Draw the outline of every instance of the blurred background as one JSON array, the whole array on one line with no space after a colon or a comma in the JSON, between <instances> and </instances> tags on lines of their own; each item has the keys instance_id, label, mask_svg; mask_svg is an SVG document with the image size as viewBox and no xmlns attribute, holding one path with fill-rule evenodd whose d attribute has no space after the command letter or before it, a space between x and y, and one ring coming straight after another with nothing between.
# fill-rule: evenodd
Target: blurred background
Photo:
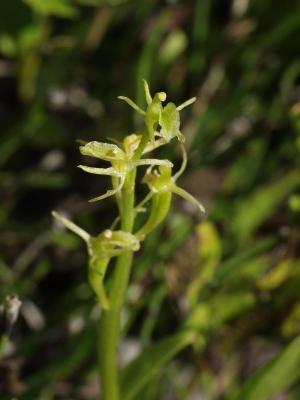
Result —
<instances>
[{"instance_id":1,"label":"blurred background","mask_svg":"<svg viewBox=\"0 0 300 400\"><path fill-rule=\"evenodd\" d=\"M93 0L12 0L0 3L0 226L0 303L9 293L17 293L23 302L21 313L0 363L0 399L93 400L99 397L96 368L96 327L99 313L86 280L87 249L78 237L56 225L50 214L52 209L63 212L94 236L109 226L118 213L113 200L89 204L87 200L106 191L110 180L86 174L75 167L85 161L78 151L78 141L119 139L139 129L141 121L128 106L115 98L124 94L144 106L142 78L148 79L153 92L164 89L168 94L168 99L178 104L190 97L197 96L197 102L182 112L182 131L186 137L189 159L188 169L179 184L204 203L208 213L204 216L180 198L174 198L172 210L166 222L149 237L136 257L123 318L125 337L121 347L121 362L126 362L151 344L187 326L196 332L195 343L178 354L137 397L146 400L191 400L244 399L300 400L300 299L300 191L299 153L300 149L300 2L261 0L171 0L167 1ZM180 166L180 153L174 144L157 152L157 157L168 157ZM256 381L267 391L252 393ZM137 194L139 199L145 191L142 184Z\"/></svg>"}]
</instances>

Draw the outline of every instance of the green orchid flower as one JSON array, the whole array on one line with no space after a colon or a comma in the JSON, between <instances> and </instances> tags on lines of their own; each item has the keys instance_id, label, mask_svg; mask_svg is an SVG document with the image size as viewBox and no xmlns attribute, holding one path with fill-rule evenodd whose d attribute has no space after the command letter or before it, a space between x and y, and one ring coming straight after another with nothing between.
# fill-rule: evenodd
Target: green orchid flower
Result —
<instances>
[{"instance_id":1,"label":"green orchid flower","mask_svg":"<svg viewBox=\"0 0 300 400\"><path fill-rule=\"evenodd\" d=\"M52 215L67 228L76 234L84 240L87 246L89 256L88 279L90 285L96 295L99 302L103 309L109 309L109 303L104 286L104 279L110 259L119 255L126 251L137 251L140 247L140 243L136 236L128 232L118 231L114 231L107 229L100 233L98 236L94 237L74 223L53 210Z\"/></svg>"},{"instance_id":2,"label":"green orchid flower","mask_svg":"<svg viewBox=\"0 0 300 400\"><path fill-rule=\"evenodd\" d=\"M187 163L187 156L183 145L181 145L183 156L183 162L178 172L172 177L172 168L165 166L159 166L159 170L150 167L147 171L142 181L147 184L150 190L150 192L138 207L140 207L151 199L152 199L151 210L150 214L147 220L140 230L135 235L141 240L164 220L168 213L170 208L172 194L175 193L196 206L201 212L205 212L204 206L193 196L183 189L177 186L176 181L185 170Z\"/></svg>"},{"instance_id":3,"label":"green orchid flower","mask_svg":"<svg viewBox=\"0 0 300 400\"><path fill-rule=\"evenodd\" d=\"M98 201L114 195L121 191L125 181L126 175L135 167L148 165L155 166L153 165L171 167L172 163L168 160L150 159L142 159L134 160L134 154L139 144L139 137L136 135L129 135L123 141L122 148L115 144L93 141L88 143L83 146L80 146L80 152L85 155L97 158L111 163L111 167L107 168L98 168L81 165L77 166L86 172L94 174L111 176L114 188L108 191L104 194L91 199L90 202Z\"/></svg>"},{"instance_id":4,"label":"green orchid flower","mask_svg":"<svg viewBox=\"0 0 300 400\"><path fill-rule=\"evenodd\" d=\"M160 138L164 142L161 144L166 144L175 137L182 143L185 139L180 130L180 120L179 111L196 101L195 96L176 107L175 103L169 102L165 107L161 104L166 100L167 97L165 92L158 92L152 98L148 84L144 79L144 88L147 105L146 110L142 110L139 106L130 99L128 97L120 96L118 98L125 101L128 104L136 111L144 117L145 123L148 133L150 142L154 143L156 138Z\"/></svg>"}]
</instances>

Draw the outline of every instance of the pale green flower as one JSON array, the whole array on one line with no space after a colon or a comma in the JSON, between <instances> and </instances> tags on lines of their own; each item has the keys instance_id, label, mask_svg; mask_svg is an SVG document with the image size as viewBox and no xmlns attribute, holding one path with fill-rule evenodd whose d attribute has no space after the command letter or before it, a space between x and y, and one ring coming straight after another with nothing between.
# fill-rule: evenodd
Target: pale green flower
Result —
<instances>
[{"instance_id":1,"label":"pale green flower","mask_svg":"<svg viewBox=\"0 0 300 400\"><path fill-rule=\"evenodd\" d=\"M153 194L158 193L164 193L169 192L174 193L180 196L186 200L192 203L198 207L200 211L205 212L203 205L193 196L189 193L176 185L176 174L173 178L171 175L172 169L169 167L164 166L160 166L158 170L152 168L148 170L143 180L146 184L147 183L150 189Z\"/></svg>"},{"instance_id":2,"label":"pale green flower","mask_svg":"<svg viewBox=\"0 0 300 400\"><path fill-rule=\"evenodd\" d=\"M95 237L91 236L90 234L68 219L53 211L52 214L55 218L67 228L82 238L85 242L87 246L89 256L88 277L89 282L98 299L99 302L104 309L109 309L109 302L104 287L104 278L110 259L119 255L126 251L137 251L140 247L140 243L136 236L128 232L119 231L105 230Z\"/></svg>"},{"instance_id":3,"label":"pale green flower","mask_svg":"<svg viewBox=\"0 0 300 400\"><path fill-rule=\"evenodd\" d=\"M141 240L164 220L170 209L172 194L175 193L198 207L201 212L205 212L203 205L193 196L183 189L176 185L176 181L185 170L187 162L186 152L182 144L183 160L180 170L172 177L172 168L167 166L159 166L158 170L153 168L152 166L148 169L142 181L147 184L150 190L150 192L139 206L144 204L151 199L152 201L150 214L146 222L136 234L137 237Z\"/></svg>"},{"instance_id":4,"label":"pale green flower","mask_svg":"<svg viewBox=\"0 0 300 400\"><path fill-rule=\"evenodd\" d=\"M194 97L177 106L173 103L169 102L165 107L161 104L166 100L167 97L165 92L157 92L152 99L148 84L144 79L144 88L147 105L146 110L142 110L139 106L127 97L121 96L117 97L126 102L136 111L141 114L144 118L148 133L150 142L154 142L156 137L163 139L164 143L168 143L172 138L177 137L180 142L184 142L184 137L180 131L180 120L179 111L195 102L196 98Z\"/></svg>"},{"instance_id":5,"label":"pale green flower","mask_svg":"<svg viewBox=\"0 0 300 400\"><path fill-rule=\"evenodd\" d=\"M139 142L139 137L136 135L129 135L124 139L122 148L115 144L93 141L88 143L83 146L80 146L80 152L84 155L95 157L110 163L112 167L104 168L98 168L81 165L77 166L86 172L94 174L112 176L114 188L108 191L104 194L90 200L92 202L104 199L120 192L124 184L126 176L133 168L140 166L148 165L155 166L153 165L171 167L172 163L168 160L150 159L144 159L134 160L134 152L138 146Z\"/></svg>"}]
</instances>

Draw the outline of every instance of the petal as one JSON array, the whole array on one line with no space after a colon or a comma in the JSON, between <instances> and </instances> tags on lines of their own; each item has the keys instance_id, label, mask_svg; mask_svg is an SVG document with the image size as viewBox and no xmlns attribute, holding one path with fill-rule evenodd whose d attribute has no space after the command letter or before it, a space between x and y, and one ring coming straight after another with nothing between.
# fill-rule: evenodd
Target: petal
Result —
<instances>
[{"instance_id":1,"label":"petal","mask_svg":"<svg viewBox=\"0 0 300 400\"><path fill-rule=\"evenodd\" d=\"M178 130L177 135L176 135L180 143L184 143L185 142L185 138L183 134Z\"/></svg>"},{"instance_id":2,"label":"petal","mask_svg":"<svg viewBox=\"0 0 300 400\"><path fill-rule=\"evenodd\" d=\"M187 153L185 148L183 144L181 142L180 145L182 152L182 157L183 157L181 166L179 170L177 172L173 177L173 181L176 182L176 181L182 174L185 170L187 165Z\"/></svg>"},{"instance_id":3,"label":"petal","mask_svg":"<svg viewBox=\"0 0 300 400\"><path fill-rule=\"evenodd\" d=\"M192 104L196 101L196 97L193 97L187 100L176 108L178 112L179 111L180 111L186 107Z\"/></svg>"},{"instance_id":4,"label":"petal","mask_svg":"<svg viewBox=\"0 0 300 400\"><path fill-rule=\"evenodd\" d=\"M118 172L113 168L112 167L108 168L98 168L81 165L78 165L78 168L82 169L84 171L92 174L103 175L120 177L123 175L119 172Z\"/></svg>"},{"instance_id":5,"label":"petal","mask_svg":"<svg viewBox=\"0 0 300 400\"><path fill-rule=\"evenodd\" d=\"M113 190L109 190L104 194L94 198L90 199L89 202L94 202L99 201L112 196L114 195L121 190L123 186L125 181L125 177L123 175L118 177L120 177L120 182L118 186L114 189Z\"/></svg>"},{"instance_id":6,"label":"petal","mask_svg":"<svg viewBox=\"0 0 300 400\"><path fill-rule=\"evenodd\" d=\"M136 213L145 212L146 209L142 207L152 198L153 194L152 192L149 192L141 202L136 205L135 210Z\"/></svg>"},{"instance_id":7,"label":"petal","mask_svg":"<svg viewBox=\"0 0 300 400\"><path fill-rule=\"evenodd\" d=\"M150 152L154 150L163 145L167 144L167 141L165 139L161 138L149 143L146 146L143 152L143 154L149 153ZM157 133L159 132L155 132L155 135L159 134Z\"/></svg>"},{"instance_id":8,"label":"petal","mask_svg":"<svg viewBox=\"0 0 300 400\"><path fill-rule=\"evenodd\" d=\"M54 211L52 211L52 216L61 223L67 228L79 236L87 243L88 243L90 239L90 235L85 231L74 223L73 222Z\"/></svg>"},{"instance_id":9,"label":"petal","mask_svg":"<svg viewBox=\"0 0 300 400\"><path fill-rule=\"evenodd\" d=\"M149 165L156 165L165 166L171 168L173 167L173 163L168 160L150 159L141 159L135 162L134 161L134 165L138 166Z\"/></svg>"},{"instance_id":10,"label":"petal","mask_svg":"<svg viewBox=\"0 0 300 400\"><path fill-rule=\"evenodd\" d=\"M118 99L120 99L124 101L129 105L136 111L142 115L145 115L145 111L144 111L135 103L130 99L128 97L122 96L118 96Z\"/></svg>"},{"instance_id":11,"label":"petal","mask_svg":"<svg viewBox=\"0 0 300 400\"><path fill-rule=\"evenodd\" d=\"M176 194L195 205L199 208L201 212L205 213L205 209L203 205L193 196L189 193L183 189L174 184L173 186L172 184L172 192L176 193Z\"/></svg>"}]
</instances>

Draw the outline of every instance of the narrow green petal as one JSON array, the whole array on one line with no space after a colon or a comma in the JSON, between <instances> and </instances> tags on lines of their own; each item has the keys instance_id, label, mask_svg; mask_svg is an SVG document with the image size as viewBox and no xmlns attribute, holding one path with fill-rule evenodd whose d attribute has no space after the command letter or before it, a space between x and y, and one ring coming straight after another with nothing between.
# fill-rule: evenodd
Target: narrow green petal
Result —
<instances>
[{"instance_id":1,"label":"narrow green petal","mask_svg":"<svg viewBox=\"0 0 300 400\"><path fill-rule=\"evenodd\" d=\"M181 142L180 145L182 152L182 157L183 157L181 166L179 170L177 172L173 177L173 181L176 182L176 181L182 174L185 170L187 165L187 153L185 148L183 144Z\"/></svg>"},{"instance_id":2,"label":"narrow green petal","mask_svg":"<svg viewBox=\"0 0 300 400\"><path fill-rule=\"evenodd\" d=\"M130 99L128 97L122 96L118 96L118 99L120 99L124 101L136 111L142 115L145 115L145 111L144 111L135 103Z\"/></svg>"},{"instance_id":3,"label":"narrow green petal","mask_svg":"<svg viewBox=\"0 0 300 400\"><path fill-rule=\"evenodd\" d=\"M178 112L179 111L180 111L186 107L192 104L196 101L196 97L193 97L187 100L176 108Z\"/></svg>"},{"instance_id":4,"label":"narrow green petal","mask_svg":"<svg viewBox=\"0 0 300 400\"><path fill-rule=\"evenodd\" d=\"M150 201L150 200L153 196L153 193L151 192L150 191L140 203L137 203L139 204L135 207L135 211L136 213L143 212L144 212L145 209L143 207L146 203Z\"/></svg>"},{"instance_id":5,"label":"narrow green petal","mask_svg":"<svg viewBox=\"0 0 300 400\"><path fill-rule=\"evenodd\" d=\"M171 168L173 167L173 163L168 160L150 159L141 159L135 162L136 167L137 166L148 165L160 165L165 166Z\"/></svg>"},{"instance_id":6,"label":"narrow green petal","mask_svg":"<svg viewBox=\"0 0 300 400\"><path fill-rule=\"evenodd\" d=\"M178 195L188 201L197 206L201 212L205 213L205 209L203 205L193 196L189 193L183 189L174 184L173 186L172 184L172 192L176 193Z\"/></svg>"},{"instance_id":7,"label":"narrow green petal","mask_svg":"<svg viewBox=\"0 0 300 400\"><path fill-rule=\"evenodd\" d=\"M112 196L114 195L121 190L124 184L125 178L124 176L120 176L120 182L118 186L114 189L113 190L109 190L104 194L94 198L90 199L89 202L94 202L99 201Z\"/></svg>"},{"instance_id":8,"label":"narrow green petal","mask_svg":"<svg viewBox=\"0 0 300 400\"><path fill-rule=\"evenodd\" d=\"M159 147L168 143L165 139L161 138L159 138L152 142L149 142L146 146L143 152L143 154L149 153L150 152L158 148ZM155 134L157 134L156 132Z\"/></svg>"},{"instance_id":9,"label":"narrow green petal","mask_svg":"<svg viewBox=\"0 0 300 400\"><path fill-rule=\"evenodd\" d=\"M90 235L85 231L74 223L73 222L54 211L52 211L52 216L61 223L67 228L79 236L87 243L88 243L90 239Z\"/></svg>"},{"instance_id":10,"label":"narrow green petal","mask_svg":"<svg viewBox=\"0 0 300 400\"><path fill-rule=\"evenodd\" d=\"M113 168L112 167L108 168L100 168L90 167L82 165L78 165L78 169L79 168L86 172L93 174L101 175L114 176L118 177L123 176Z\"/></svg>"},{"instance_id":11,"label":"narrow green petal","mask_svg":"<svg viewBox=\"0 0 300 400\"><path fill-rule=\"evenodd\" d=\"M178 130L178 131L176 135L180 143L184 143L185 142L185 138L183 134Z\"/></svg>"}]
</instances>

